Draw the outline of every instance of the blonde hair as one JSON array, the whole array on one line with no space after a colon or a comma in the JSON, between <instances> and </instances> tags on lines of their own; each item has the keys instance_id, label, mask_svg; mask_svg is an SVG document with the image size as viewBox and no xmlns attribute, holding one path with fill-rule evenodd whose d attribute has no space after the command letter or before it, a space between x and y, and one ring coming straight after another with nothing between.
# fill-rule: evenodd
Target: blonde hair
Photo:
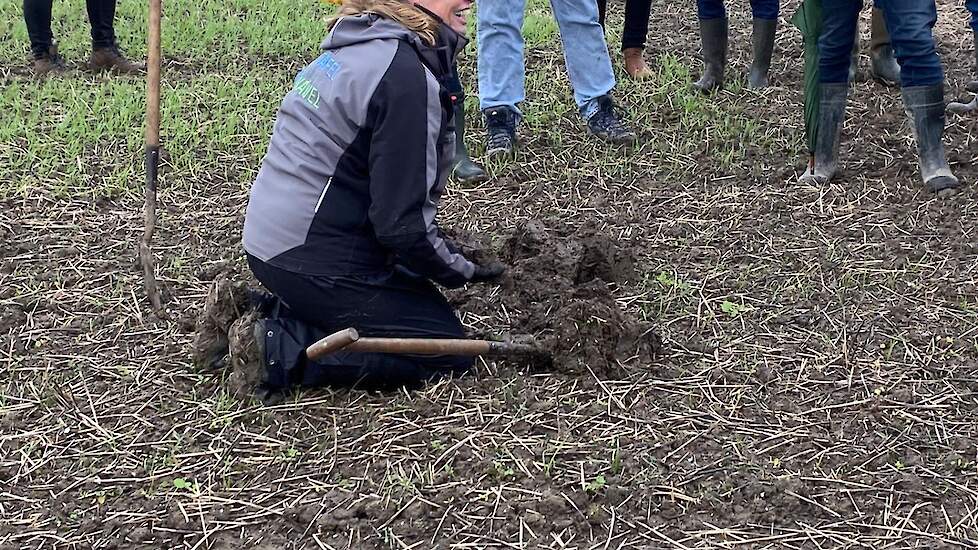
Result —
<instances>
[{"instance_id":1,"label":"blonde hair","mask_svg":"<svg viewBox=\"0 0 978 550\"><path fill-rule=\"evenodd\" d=\"M343 0L342 4L335 14L327 20L327 29L331 30L341 18L346 16L372 13L396 21L408 29L416 33L427 43L433 46L437 40L439 22L429 14L418 8L414 4L404 0Z\"/></svg>"}]
</instances>

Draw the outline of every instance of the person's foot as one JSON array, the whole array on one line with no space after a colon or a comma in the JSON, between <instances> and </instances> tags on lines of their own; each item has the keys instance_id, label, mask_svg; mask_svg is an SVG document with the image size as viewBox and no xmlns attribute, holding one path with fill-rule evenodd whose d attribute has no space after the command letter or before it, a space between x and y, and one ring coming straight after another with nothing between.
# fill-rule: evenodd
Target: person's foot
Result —
<instances>
[{"instance_id":1,"label":"person's foot","mask_svg":"<svg viewBox=\"0 0 978 550\"><path fill-rule=\"evenodd\" d=\"M636 138L635 133L622 122L620 110L608 95L597 98L598 110L587 120L588 128L592 134L601 139L614 144L633 144Z\"/></svg>"},{"instance_id":2,"label":"person's foot","mask_svg":"<svg viewBox=\"0 0 978 550\"><path fill-rule=\"evenodd\" d=\"M722 88L724 83L724 75L727 58L728 44L728 20L724 18L715 19L699 20L703 56L705 65L704 71L700 79L694 82L693 86L702 92L708 94Z\"/></svg>"},{"instance_id":3,"label":"person's foot","mask_svg":"<svg viewBox=\"0 0 978 550\"><path fill-rule=\"evenodd\" d=\"M122 54L118 48L113 46L94 49L89 59L88 65L91 70L96 71L111 71L120 74L132 74L141 72L145 69L145 65L141 63L135 63L129 60Z\"/></svg>"},{"instance_id":4,"label":"person's foot","mask_svg":"<svg viewBox=\"0 0 978 550\"><path fill-rule=\"evenodd\" d=\"M626 72L633 80L643 80L649 78L652 74L644 59L644 52L643 48L623 48L622 53Z\"/></svg>"},{"instance_id":5,"label":"person's foot","mask_svg":"<svg viewBox=\"0 0 978 550\"><path fill-rule=\"evenodd\" d=\"M889 45L884 45L870 52L871 61L870 68L872 77L883 84L891 87L898 86L900 82L900 67L896 60L892 47Z\"/></svg>"},{"instance_id":6,"label":"person's foot","mask_svg":"<svg viewBox=\"0 0 978 550\"><path fill-rule=\"evenodd\" d=\"M486 123L487 139L486 156L506 156L513 153L516 143L516 125L517 115L513 110L503 106L486 109L484 113Z\"/></svg>"},{"instance_id":7,"label":"person's foot","mask_svg":"<svg viewBox=\"0 0 978 550\"><path fill-rule=\"evenodd\" d=\"M279 403L286 397L283 391L268 386L268 365L266 361L265 349L266 329L264 320L260 318L261 313L256 310L252 310L234 322L229 331L229 352L232 369L229 381L233 390L240 396L253 395L268 407Z\"/></svg>"},{"instance_id":8,"label":"person's foot","mask_svg":"<svg viewBox=\"0 0 978 550\"><path fill-rule=\"evenodd\" d=\"M204 307L198 317L193 347L193 362L199 369L208 370L219 369L226 366L226 357L228 353L228 334L231 324L249 309L249 292L244 284L232 282L223 272L213 282L205 299Z\"/></svg>"},{"instance_id":9,"label":"person's foot","mask_svg":"<svg viewBox=\"0 0 978 550\"><path fill-rule=\"evenodd\" d=\"M63 57L59 56L57 43L53 43L45 54L35 57L33 65L34 72L37 77L64 72L66 69Z\"/></svg>"},{"instance_id":10,"label":"person's foot","mask_svg":"<svg viewBox=\"0 0 978 550\"><path fill-rule=\"evenodd\" d=\"M764 88L769 85L769 74L775 41L778 23L777 19L770 20L754 18L753 23L752 43L753 47L753 59L748 78L749 87L757 89Z\"/></svg>"},{"instance_id":11,"label":"person's foot","mask_svg":"<svg viewBox=\"0 0 978 550\"><path fill-rule=\"evenodd\" d=\"M464 95L453 97L453 107L455 126L455 137L456 143L452 174L460 183L473 184L485 181L488 177L485 171L471 160L464 139L466 126L465 122Z\"/></svg>"},{"instance_id":12,"label":"person's foot","mask_svg":"<svg viewBox=\"0 0 978 550\"><path fill-rule=\"evenodd\" d=\"M947 161L942 139L946 122L943 84L926 86L904 87L901 90L907 114L910 119L917 147L920 172L925 188L941 197L953 194L955 189L960 186L960 181L952 172Z\"/></svg>"}]
</instances>

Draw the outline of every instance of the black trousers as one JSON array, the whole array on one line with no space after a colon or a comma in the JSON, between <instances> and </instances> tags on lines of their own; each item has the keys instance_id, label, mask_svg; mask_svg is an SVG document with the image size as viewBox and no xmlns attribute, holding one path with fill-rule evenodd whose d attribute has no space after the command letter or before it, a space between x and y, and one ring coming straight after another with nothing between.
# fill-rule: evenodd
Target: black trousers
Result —
<instances>
[{"instance_id":1,"label":"black trousers","mask_svg":"<svg viewBox=\"0 0 978 550\"><path fill-rule=\"evenodd\" d=\"M276 387L303 386L357 387L367 389L388 389L406 386L413 387L444 375L459 374L471 368L473 358L453 356L423 356L368 353L337 352L317 362L308 361L303 353L306 347L330 333L352 327L362 336L440 338L464 338L464 330L452 307L432 283L400 269L371 275L317 276L299 274L277 268L249 255L248 262L255 276L278 300L269 313L265 326L273 335L266 339L266 361L270 364L271 385Z\"/></svg>"},{"instance_id":2,"label":"black trousers","mask_svg":"<svg viewBox=\"0 0 978 550\"><path fill-rule=\"evenodd\" d=\"M631 48L644 48L649 28L649 23L651 8L651 0L625 0L625 18L622 36L622 49ZM599 12L599 22L604 28L607 8L607 0L597 0Z\"/></svg>"},{"instance_id":3,"label":"black trousers","mask_svg":"<svg viewBox=\"0 0 978 550\"><path fill-rule=\"evenodd\" d=\"M53 37L51 26L53 0L23 0L24 15L33 54L38 57L45 55L53 42ZM90 23L93 49L115 46L114 23L116 0L87 0L87 10Z\"/></svg>"}]
</instances>

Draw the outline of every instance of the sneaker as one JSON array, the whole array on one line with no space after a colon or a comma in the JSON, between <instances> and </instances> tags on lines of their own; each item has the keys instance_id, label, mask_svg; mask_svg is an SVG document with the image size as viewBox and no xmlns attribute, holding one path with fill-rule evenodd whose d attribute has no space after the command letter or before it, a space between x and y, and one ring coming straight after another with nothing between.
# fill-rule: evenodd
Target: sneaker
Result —
<instances>
[{"instance_id":1,"label":"sneaker","mask_svg":"<svg viewBox=\"0 0 978 550\"><path fill-rule=\"evenodd\" d=\"M35 58L33 66L34 70L36 76L44 76L51 73L60 73L66 70L64 59L59 55L57 43L53 43L49 48L46 54Z\"/></svg>"},{"instance_id":2,"label":"sneaker","mask_svg":"<svg viewBox=\"0 0 978 550\"><path fill-rule=\"evenodd\" d=\"M516 142L516 123L517 117L514 111L506 107L495 107L484 111L486 121L487 139L486 156L508 155L513 152Z\"/></svg>"},{"instance_id":3,"label":"sneaker","mask_svg":"<svg viewBox=\"0 0 978 550\"><path fill-rule=\"evenodd\" d=\"M597 98L598 106L598 111L591 116L587 122L590 132L598 138L614 144L630 144L635 142L637 135L621 121L621 111L608 95Z\"/></svg>"},{"instance_id":4,"label":"sneaker","mask_svg":"<svg viewBox=\"0 0 978 550\"><path fill-rule=\"evenodd\" d=\"M260 318L260 313L253 309L233 323L229 332L229 349L232 371L229 381L235 393L241 396L251 394L268 407L283 402L285 395L281 390L271 388L267 385L268 375L265 352L266 328L264 319Z\"/></svg>"},{"instance_id":5,"label":"sneaker","mask_svg":"<svg viewBox=\"0 0 978 550\"><path fill-rule=\"evenodd\" d=\"M141 72L145 69L145 65L141 63L134 63L128 60L120 51L116 46L94 49L89 60L88 65L91 70L96 71L108 70L122 74L132 74Z\"/></svg>"}]
</instances>

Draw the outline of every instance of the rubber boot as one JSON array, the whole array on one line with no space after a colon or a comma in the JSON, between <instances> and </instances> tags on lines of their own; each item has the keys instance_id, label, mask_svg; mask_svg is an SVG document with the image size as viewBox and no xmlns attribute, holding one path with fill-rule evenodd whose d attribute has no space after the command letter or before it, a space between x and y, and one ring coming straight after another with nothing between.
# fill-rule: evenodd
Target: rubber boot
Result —
<instances>
[{"instance_id":1,"label":"rubber boot","mask_svg":"<svg viewBox=\"0 0 978 550\"><path fill-rule=\"evenodd\" d=\"M464 96L460 95L453 99L455 130L455 156L453 162L453 176L462 183L476 183L485 181L488 177L484 170L473 162L470 157L464 142L465 125Z\"/></svg>"},{"instance_id":2,"label":"rubber boot","mask_svg":"<svg viewBox=\"0 0 978 550\"><path fill-rule=\"evenodd\" d=\"M848 72L848 80L850 83L855 82L857 75L859 60L859 48L860 46L858 32L854 40Z\"/></svg>"},{"instance_id":3,"label":"rubber boot","mask_svg":"<svg viewBox=\"0 0 978 550\"><path fill-rule=\"evenodd\" d=\"M871 63L870 68L872 77L887 86L898 86L900 81L900 67L895 58L889 35L886 26L883 11L875 7L872 12L870 53Z\"/></svg>"},{"instance_id":4,"label":"rubber boot","mask_svg":"<svg viewBox=\"0 0 978 550\"><path fill-rule=\"evenodd\" d=\"M769 82L768 77L773 51L778 21L774 20L760 19L754 18L753 23L753 32L752 36L753 48L753 60L748 79L749 88L763 88L768 86Z\"/></svg>"},{"instance_id":5,"label":"rubber boot","mask_svg":"<svg viewBox=\"0 0 978 550\"><path fill-rule=\"evenodd\" d=\"M974 37L974 52L976 60L976 77L978 77L978 29L977 31L973 31ZM966 87L967 91L978 94L978 78L967 84Z\"/></svg>"},{"instance_id":6,"label":"rubber boot","mask_svg":"<svg viewBox=\"0 0 978 550\"><path fill-rule=\"evenodd\" d=\"M700 29L705 68L703 75L698 81L694 83L694 87L705 93L709 93L723 86L728 47L728 21L725 17L715 19L700 20Z\"/></svg>"},{"instance_id":7,"label":"rubber boot","mask_svg":"<svg viewBox=\"0 0 978 550\"><path fill-rule=\"evenodd\" d=\"M941 194L948 194L960 184L951 171L946 158L942 140L945 126L945 109L943 84L926 86L904 87L902 91L905 108L912 125L917 146L921 177L928 190Z\"/></svg>"},{"instance_id":8,"label":"rubber boot","mask_svg":"<svg viewBox=\"0 0 978 550\"><path fill-rule=\"evenodd\" d=\"M651 76L652 74L644 59L644 52L643 48L624 48L622 51L626 73L634 80L643 80Z\"/></svg>"},{"instance_id":9,"label":"rubber boot","mask_svg":"<svg viewBox=\"0 0 978 550\"><path fill-rule=\"evenodd\" d=\"M820 185L829 182L835 175L837 171L840 136L844 117L848 91L848 83L820 84L820 94L817 136L813 162L809 164L808 168L798 181L802 183Z\"/></svg>"}]
</instances>

